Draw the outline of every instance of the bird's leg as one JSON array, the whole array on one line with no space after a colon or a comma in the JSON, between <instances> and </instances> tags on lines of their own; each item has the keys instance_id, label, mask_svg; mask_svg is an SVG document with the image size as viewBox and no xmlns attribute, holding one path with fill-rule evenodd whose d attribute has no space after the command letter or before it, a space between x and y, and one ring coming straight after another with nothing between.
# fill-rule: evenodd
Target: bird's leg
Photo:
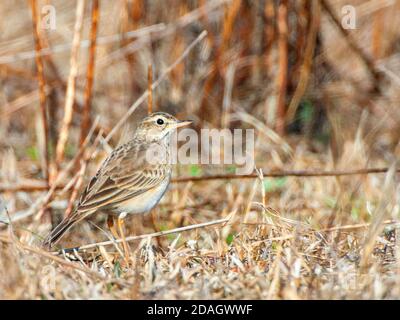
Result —
<instances>
[{"instance_id":1,"label":"bird's leg","mask_svg":"<svg viewBox=\"0 0 400 320\"><path fill-rule=\"evenodd\" d=\"M158 227L157 226L156 222L155 211L156 209L153 208L150 212L151 222L153 227L155 231L155 232L159 232L160 231ZM159 248L162 248L161 243L160 237L156 237L156 241Z\"/></svg>"},{"instance_id":2,"label":"bird's leg","mask_svg":"<svg viewBox=\"0 0 400 320\"><path fill-rule=\"evenodd\" d=\"M119 237L114 221L114 216L112 215L108 215L107 220L107 224L112 234L115 239L118 239Z\"/></svg>"},{"instance_id":3,"label":"bird's leg","mask_svg":"<svg viewBox=\"0 0 400 320\"><path fill-rule=\"evenodd\" d=\"M118 227L119 231L122 241L124 251L125 255L125 259L128 264L129 262L129 248L126 242L124 230L123 232L124 217L125 218L127 214L126 212L122 212L118 217Z\"/></svg>"}]
</instances>

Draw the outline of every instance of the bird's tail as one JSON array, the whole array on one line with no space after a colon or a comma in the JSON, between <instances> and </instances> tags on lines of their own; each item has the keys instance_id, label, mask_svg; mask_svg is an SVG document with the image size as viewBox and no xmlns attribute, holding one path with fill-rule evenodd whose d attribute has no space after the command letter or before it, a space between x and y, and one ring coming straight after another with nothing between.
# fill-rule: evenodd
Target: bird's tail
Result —
<instances>
[{"instance_id":1,"label":"bird's tail","mask_svg":"<svg viewBox=\"0 0 400 320\"><path fill-rule=\"evenodd\" d=\"M47 236L43 242L42 246L49 249L54 246L71 227L76 223L84 218L85 216L75 211L67 217L62 220Z\"/></svg>"}]
</instances>

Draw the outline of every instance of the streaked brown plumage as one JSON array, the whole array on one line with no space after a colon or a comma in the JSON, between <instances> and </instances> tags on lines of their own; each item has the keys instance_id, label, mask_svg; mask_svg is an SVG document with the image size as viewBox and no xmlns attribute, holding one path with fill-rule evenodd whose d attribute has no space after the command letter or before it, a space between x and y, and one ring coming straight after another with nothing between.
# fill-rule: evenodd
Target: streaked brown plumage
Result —
<instances>
[{"instance_id":1,"label":"streaked brown plumage","mask_svg":"<svg viewBox=\"0 0 400 320\"><path fill-rule=\"evenodd\" d=\"M152 209L158 202L165 192L169 183L172 169L169 157L169 148L172 132L177 128L189 124L191 121L179 121L174 117L166 113L158 112L150 115L141 122L132 140L116 148L104 161L81 195L78 205L72 214L67 217L57 226L53 229L43 242L44 246L51 247L60 239L71 226L99 210L105 211L112 214L131 213L144 213ZM150 148L160 148L165 154L163 161L149 161L148 156Z\"/></svg>"}]
</instances>

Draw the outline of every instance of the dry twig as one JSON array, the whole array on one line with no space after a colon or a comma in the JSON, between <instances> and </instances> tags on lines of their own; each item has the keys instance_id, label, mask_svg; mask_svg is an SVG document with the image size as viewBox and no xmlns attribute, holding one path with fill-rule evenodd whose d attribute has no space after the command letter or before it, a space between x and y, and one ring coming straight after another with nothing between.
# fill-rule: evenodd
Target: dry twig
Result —
<instances>
[{"instance_id":1,"label":"dry twig","mask_svg":"<svg viewBox=\"0 0 400 320\"><path fill-rule=\"evenodd\" d=\"M328 171L316 170L291 170L273 171L263 170L263 177L286 177L284 176L293 177L334 177L341 176L360 175L386 173L390 168L382 167L384 168L371 168L347 170L332 170ZM259 178L258 174L254 173L254 174L243 175L227 174L208 175L195 177L185 177L173 178L170 182L177 183L183 183L191 181L195 182L198 181L217 180L230 179L248 179ZM2 183L4 184L0 184L0 192L16 192L20 191L29 192L37 192L47 190L47 185L38 183L30 184L12 185ZM58 183L56 189L63 189L65 185ZM400 169L397 169L398 174Z\"/></svg>"},{"instance_id":2,"label":"dry twig","mask_svg":"<svg viewBox=\"0 0 400 320\"><path fill-rule=\"evenodd\" d=\"M73 106L75 94L75 85L76 79L78 72L78 54L82 28L83 22L83 16L84 10L85 0L78 0L76 10L76 18L74 30L74 34L72 44L70 63L70 71L69 75L65 102L64 113L64 117L62 127L60 133L59 138L56 149L56 163L57 167L60 167L62 160L63 162L65 147L68 139L70 126L72 121L73 111Z\"/></svg>"},{"instance_id":3,"label":"dry twig","mask_svg":"<svg viewBox=\"0 0 400 320\"><path fill-rule=\"evenodd\" d=\"M96 50L97 30L99 15L99 0L92 0L92 16L91 18L92 22L90 36L89 59L87 69L86 80L86 84L84 96L84 102L82 118L80 138L80 144L82 144L86 137L90 126L90 120L92 93L94 74L95 62Z\"/></svg>"}]
</instances>

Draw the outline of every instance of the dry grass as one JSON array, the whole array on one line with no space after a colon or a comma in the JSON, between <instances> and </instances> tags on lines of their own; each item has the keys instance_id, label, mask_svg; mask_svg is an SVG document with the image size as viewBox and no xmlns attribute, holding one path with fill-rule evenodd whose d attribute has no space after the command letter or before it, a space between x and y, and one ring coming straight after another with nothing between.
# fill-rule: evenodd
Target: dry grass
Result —
<instances>
[{"instance_id":1,"label":"dry grass","mask_svg":"<svg viewBox=\"0 0 400 320\"><path fill-rule=\"evenodd\" d=\"M0 185L2 189L0 208L0 287L0 298L13 299L396 299L400 297L399 241L400 187L396 164L400 123L399 104L399 20L400 2L353 1L359 14L358 27L349 38L339 32L322 7L315 17L304 13L306 1L288 1L288 37L279 38L279 29L271 30L270 22L247 19L261 12L273 18L269 0L250 5L245 1L173 1L167 6L163 1L98 1L99 15L92 13L92 1L86 1L80 39L92 39L71 56L71 41L74 36L76 1L37 1L38 6L50 2L57 9L57 30L41 32L42 43L54 49L67 42L66 50L43 56L44 81L38 90L31 11L27 2L2 1L3 21L15 21L16 26L4 28L0 41ZM171 112L183 118L190 114L198 127L218 127L221 123L232 128L254 128L256 132L256 167L268 170L308 170L314 172L388 167L387 172L341 176L302 176L264 177L241 179L187 180L173 183L159 205L149 215L126 218L126 235L137 236L128 242L130 254L126 254L121 243L98 245L60 254L44 251L39 247L40 239L51 229L51 221L43 214L47 204L56 223L77 197L78 186L84 184L110 149L123 139L125 124L133 126L147 112L146 99L151 85L153 109ZM106 241L111 237L105 227L105 215L100 214L70 231L61 244L65 248ZM194 177L215 174L230 174L230 168L178 165L174 177ZM44 160L42 113L44 93L50 122L48 128L48 165ZM64 105L69 111L61 156L56 160L55 148L65 120ZM219 220L229 218L228 222L164 234L160 232ZM304 35L293 32L298 13L311 21L312 30L299 22ZM46 175L48 166L58 169L47 187ZM278 54L281 49L289 55L289 68ZM343 1L327 1L337 13ZM70 61L77 74L68 84ZM263 38L264 46L257 48L252 39ZM373 70L363 60L364 53L370 57ZM286 120L284 107L294 104ZM94 32L90 16L99 20ZM382 80L374 78L376 70L383 73ZM90 133L82 145L82 131ZM30 51L26 58L16 53ZM285 19L287 13L280 11L279 17ZM159 236L141 237L155 232ZM31 187L16 191L22 185Z\"/></svg>"}]
</instances>

